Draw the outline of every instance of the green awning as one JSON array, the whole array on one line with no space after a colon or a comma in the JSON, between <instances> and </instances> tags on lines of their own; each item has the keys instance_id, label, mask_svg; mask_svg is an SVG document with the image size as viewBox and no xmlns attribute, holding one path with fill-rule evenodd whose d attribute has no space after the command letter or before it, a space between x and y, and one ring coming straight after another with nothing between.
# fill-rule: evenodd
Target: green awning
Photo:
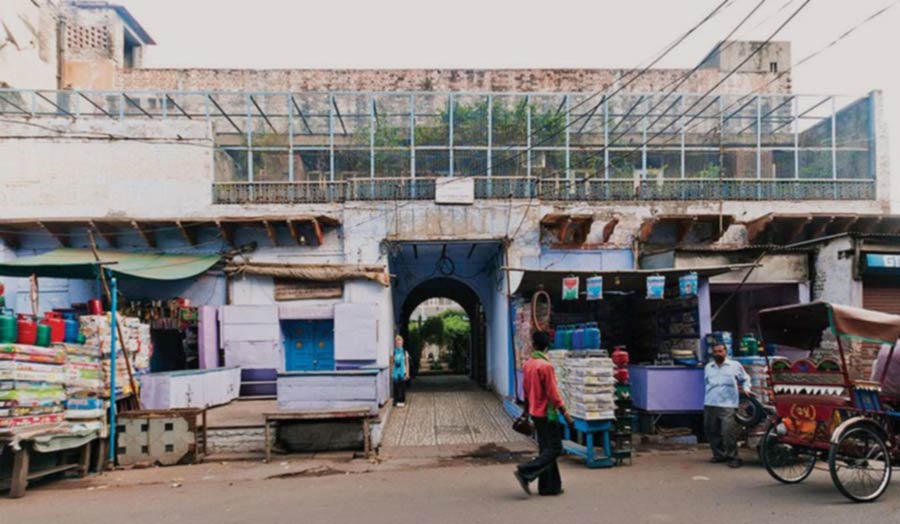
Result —
<instances>
[{"instance_id":1,"label":"green awning","mask_svg":"<svg viewBox=\"0 0 900 524\"><path fill-rule=\"evenodd\" d=\"M208 270L220 260L220 255L186 255L135 253L116 251L98 251L99 259L117 276L124 278L134 278L169 281L194 277ZM84 279L92 279L97 277L98 262L90 249L58 249L43 254L0 263L0 276L26 277L34 274L40 277Z\"/></svg>"}]
</instances>

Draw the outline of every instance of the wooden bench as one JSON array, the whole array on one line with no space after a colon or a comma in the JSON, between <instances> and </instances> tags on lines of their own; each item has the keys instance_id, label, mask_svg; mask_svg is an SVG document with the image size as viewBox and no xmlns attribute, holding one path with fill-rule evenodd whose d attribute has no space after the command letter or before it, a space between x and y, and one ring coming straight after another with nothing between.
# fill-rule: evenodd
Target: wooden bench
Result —
<instances>
[{"instance_id":1,"label":"wooden bench","mask_svg":"<svg viewBox=\"0 0 900 524\"><path fill-rule=\"evenodd\" d=\"M297 422L304 421L358 420L362 421L364 451L366 458L370 458L372 452L370 426L370 421L372 414L368 408L327 411L284 411L264 413L265 462L269 462L271 457L270 424L274 422L285 421Z\"/></svg>"},{"instance_id":2,"label":"wooden bench","mask_svg":"<svg viewBox=\"0 0 900 524\"><path fill-rule=\"evenodd\" d=\"M23 440L19 449L15 451L0 441L0 454L7 453L12 455L12 464L10 477L5 481L0 481L0 489L8 489L8 498L20 498L24 495L29 482L44 477L75 470L79 477L83 477L89 472L91 464L91 450L95 441L91 441L75 447L51 452L60 455L59 464L52 466L47 466L37 469L30 467L32 455L31 443ZM77 461L72 462L62 459L67 455L77 455Z\"/></svg>"}]
</instances>

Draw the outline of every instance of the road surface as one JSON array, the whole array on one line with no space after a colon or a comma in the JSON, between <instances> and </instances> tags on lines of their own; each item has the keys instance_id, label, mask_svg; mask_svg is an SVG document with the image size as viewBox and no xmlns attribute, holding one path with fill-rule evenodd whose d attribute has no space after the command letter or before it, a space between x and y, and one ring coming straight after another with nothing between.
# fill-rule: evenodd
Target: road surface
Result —
<instances>
[{"instance_id":1,"label":"road surface","mask_svg":"<svg viewBox=\"0 0 900 524\"><path fill-rule=\"evenodd\" d=\"M68 524L253 523L287 523L310 522L411 524L416 523L548 523L555 522L670 523L838 524L900 522L900 482L894 484L878 502L864 505L848 503L833 487L826 472L816 471L808 482L798 486L777 485L757 464L737 470L707 463L705 453L682 453L642 456L631 466L605 470L588 470L568 458L562 465L565 493L558 497L525 497L512 477L512 463L467 461L439 467L394 467L363 473L345 473L318 466L308 474L273 476L261 468L278 468L278 464L207 465L111 473L90 481L62 481L34 487L21 500L0 499L0 523L63 522ZM281 470L291 469L294 465L283 461Z\"/></svg>"}]
</instances>

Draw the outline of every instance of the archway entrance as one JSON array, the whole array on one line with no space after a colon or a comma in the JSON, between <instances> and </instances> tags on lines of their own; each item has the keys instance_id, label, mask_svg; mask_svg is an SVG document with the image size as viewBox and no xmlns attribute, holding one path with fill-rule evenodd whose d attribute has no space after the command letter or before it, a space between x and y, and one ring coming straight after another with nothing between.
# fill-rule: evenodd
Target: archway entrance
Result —
<instances>
[{"instance_id":1,"label":"archway entrance","mask_svg":"<svg viewBox=\"0 0 900 524\"><path fill-rule=\"evenodd\" d=\"M487 385L486 355L486 330L484 309L477 294L466 284L452 278L442 277L424 281L413 289L406 297L400 311L399 331L408 342L411 355L413 376L427 375L422 367L423 360L428 361L428 342L438 342L439 349L449 351L449 358L443 362L439 353L433 360L436 366L448 370L451 374L466 375L481 386ZM457 318L451 305L442 311L434 311L430 318L439 320L434 322L412 313L433 299L446 299L461 308L464 317ZM453 340L455 333L449 324L453 322L458 325L462 319L468 324L468 333L465 341ZM438 324L443 326L443 340L437 341L434 333L427 332L426 328ZM414 329L416 336L410 336Z\"/></svg>"},{"instance_id":2,"label":"archway entrance","mask_svg":"<svg viewBox=\"0 0 900 524\"><path fill-rule=\"evenodd\" d=\"M420 373L414 377L406 395L406 405L392 410L384 431L383 448L460 445L477 447L491 443L510 448L518 444L530 446L530 441L513 432L496 391L505 391L505 375L508 362L508 306L502 283L502 242L481 240L459 241L414 241L392 242L388 244L396 329L408 341L410 337L410 322L419 323L412 315L416 308L432 299L441 298L458 304L470 326L463 365L456 367L461 373L456 375Z\"/></svg>"}]
</instances>

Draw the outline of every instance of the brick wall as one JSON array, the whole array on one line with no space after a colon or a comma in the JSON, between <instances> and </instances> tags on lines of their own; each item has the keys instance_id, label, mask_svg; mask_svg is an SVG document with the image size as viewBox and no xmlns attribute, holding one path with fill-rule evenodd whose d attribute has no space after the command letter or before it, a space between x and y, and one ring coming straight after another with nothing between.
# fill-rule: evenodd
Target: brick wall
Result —
<instances>
[{"instance_id":1,"label":"brick wall","mask_svg":"<svg viewBox=\"0 0 900 524\"><path fill-rule=\"evenodd\" d=\"M299 69L285 70L194 69L119 69L116 87L120 89L280 91L321 91L336 90L359 91L417 91L544 92L583 92L615 87L622 77L634 71L615 69L360 69L326 70ZM720 92L745 94L761 88L775 77L770 73L747 72L734 74L720 88ZM642 92L661 91L687 71L679 69L651 70L631 86L628 90ZM684 92L702 92L710 88L725 75L721 71L710 69L696 71L678 90ZM790 92L791 87L789 74L765 89L769 92Z\"/></svg>"}]
</instances>

